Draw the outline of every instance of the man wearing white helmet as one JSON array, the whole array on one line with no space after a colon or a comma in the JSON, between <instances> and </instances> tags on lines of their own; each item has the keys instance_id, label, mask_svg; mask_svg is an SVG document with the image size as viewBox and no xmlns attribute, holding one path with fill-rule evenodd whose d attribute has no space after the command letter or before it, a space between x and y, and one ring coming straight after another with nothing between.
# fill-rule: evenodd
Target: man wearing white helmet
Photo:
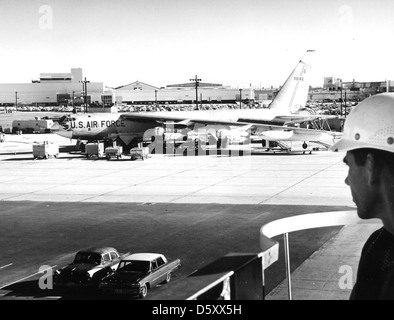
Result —
<instances>
[{"instance_id":1,"label":"man wearing white helmet","mask_svg":"<svg viewBox=\"0 0 394 320\"><path fill-rule=\"evenodd\" d=\"M349 299L394 299L394 93L383 93L366 99L357 105L349 115L346 121L342 138L330 150L335 151L347 151L343 161L349 168L345 183L350 186L353 199L357 207L358 216L363 219L380 218L383 223L383 227L372 234L363 247L358 270L356 283Z\"/></svg>"}]
</instances>

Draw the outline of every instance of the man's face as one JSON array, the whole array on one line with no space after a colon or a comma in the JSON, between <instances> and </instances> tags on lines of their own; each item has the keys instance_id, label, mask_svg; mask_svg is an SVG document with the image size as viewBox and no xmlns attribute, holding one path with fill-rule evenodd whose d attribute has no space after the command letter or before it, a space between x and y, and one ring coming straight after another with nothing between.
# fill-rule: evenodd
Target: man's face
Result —
<instances>
[{"instance_id":1,"label":"man's face","mask_svg":"<svg viewBox=\"0 0 394 320\"><path fill-rule=\"evenodd\" d=\"M359 165L355 162L355 158L352 152L347 152L347 153L343 161L349 167L347 178L346 176L345 183L350 187L353 200L357 207L358 216L362 219L367 219L376 218L378 213L376 209L377 209L377 200L376 193L372 185L370 185L367 167L366 165Z\"/></svg>"}]
</instances>

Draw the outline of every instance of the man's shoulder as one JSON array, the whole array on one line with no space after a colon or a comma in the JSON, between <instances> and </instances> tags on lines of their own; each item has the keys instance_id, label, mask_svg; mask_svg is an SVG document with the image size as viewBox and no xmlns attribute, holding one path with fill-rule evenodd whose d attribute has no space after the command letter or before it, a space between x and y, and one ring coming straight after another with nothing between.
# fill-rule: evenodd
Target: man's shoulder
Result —
<instances>
[{"instance_id":1,"label":"man's shoulder","mask_svg":"<svg viewBox=\"0 0 394 320\"><path fill-rule=\"evenodd\" d=\"M366 242L364 247L368 246L373 245L378 241L379 241L383 240L384 234L388 231L385 231L384 227L381 227L373 232L369 237Z\"/></svg>"}]
</instances>

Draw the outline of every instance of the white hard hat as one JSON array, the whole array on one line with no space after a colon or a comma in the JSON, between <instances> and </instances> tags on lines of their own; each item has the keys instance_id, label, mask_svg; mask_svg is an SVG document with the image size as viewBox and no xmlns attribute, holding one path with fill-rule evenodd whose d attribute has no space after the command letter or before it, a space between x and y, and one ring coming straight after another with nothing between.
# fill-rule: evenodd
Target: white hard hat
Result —
<instances>
[{"instance_id":1,"label":"white hard hat","mask_svg":"<svg viewBox=\"0 0 394 320\"><path fill-rule=\"evenodd\" d=\"M370 148L388 151L394 153L394 93L381 93L366 99L359 103L350 113L345 123L342 138L329 149L332 151L348 151L363 148Z\"/></svg>"}]
</instances>

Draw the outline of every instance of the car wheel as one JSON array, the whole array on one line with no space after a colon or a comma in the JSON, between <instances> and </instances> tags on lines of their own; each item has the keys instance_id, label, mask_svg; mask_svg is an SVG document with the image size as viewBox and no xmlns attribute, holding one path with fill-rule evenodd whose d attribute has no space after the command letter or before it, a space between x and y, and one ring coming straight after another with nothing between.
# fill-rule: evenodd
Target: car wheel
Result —
<instances>
[{"instance_id":1,"label":"car wheel","mask_svg":"<svg viewBox=\"0 0 394 320\"><path fill-rule=\"evenodd\" d=\"M141 291L139 295L139 298L143 299L144 298L147 296L148 289L146 284L145 284L141 287Z\"/></svg>"},{"instance_id":2,"label":"car wheel","mask_svg":"<svg viewBox=\"0 0 394 320\"><path fill-rule=\"evenodd\" d=\"M165 282L168 283L170 282L171 278L171 272L170 272L166 275L166 279Z\"/></svg>"}]
</instances>

